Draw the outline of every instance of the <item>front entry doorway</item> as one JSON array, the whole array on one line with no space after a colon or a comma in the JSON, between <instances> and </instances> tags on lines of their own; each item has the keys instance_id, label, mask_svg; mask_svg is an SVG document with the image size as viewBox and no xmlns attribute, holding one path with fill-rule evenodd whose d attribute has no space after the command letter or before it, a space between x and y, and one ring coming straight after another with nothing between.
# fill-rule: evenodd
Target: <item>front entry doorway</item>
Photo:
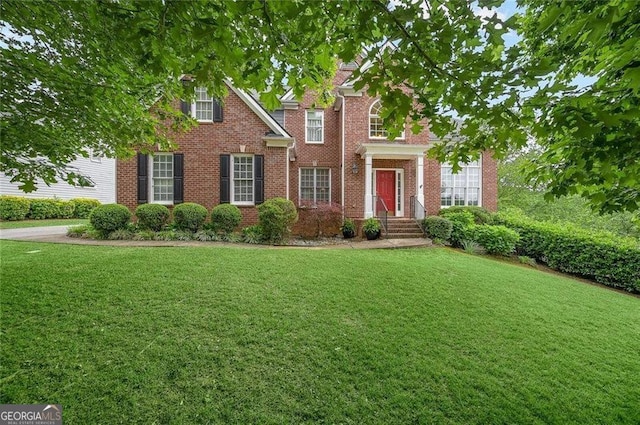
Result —
<instances>
[{"instance_id":1,"label":"front entry doorway","mask_svg":"<svg viewBox=\"0 0 640 425\"><path fill-rule=\"evenodd\" d=\"M397 195L396 184L397 180L396 175L396 170L376 170L375 177L375 193L378 198L384 201L384 207L381 202L377 201L376 204L375 210L377 214L384 210L385 205L390 216L396 216L396 193Z\"/></svg>"}]
</instances>

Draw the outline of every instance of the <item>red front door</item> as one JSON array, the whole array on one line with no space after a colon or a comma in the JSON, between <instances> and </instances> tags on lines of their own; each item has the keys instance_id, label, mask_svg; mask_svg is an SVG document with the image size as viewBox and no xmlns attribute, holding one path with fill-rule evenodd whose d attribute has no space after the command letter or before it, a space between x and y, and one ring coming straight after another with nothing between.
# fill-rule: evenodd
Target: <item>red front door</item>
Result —
<instances>
[{"instance_id":1,"label":"red front door","mask_svg":"<svg viewBox=\"0 0 640 425\"><path fill-rule=\"evenodd\" d=\"M388 210L390 216L394 216L395 212L396 174L395 170L376 170L376 195L385 202L384 203ZM376 201L376 211L378 212L384 209L380 201Z\"/></svg>"}]
</instances>

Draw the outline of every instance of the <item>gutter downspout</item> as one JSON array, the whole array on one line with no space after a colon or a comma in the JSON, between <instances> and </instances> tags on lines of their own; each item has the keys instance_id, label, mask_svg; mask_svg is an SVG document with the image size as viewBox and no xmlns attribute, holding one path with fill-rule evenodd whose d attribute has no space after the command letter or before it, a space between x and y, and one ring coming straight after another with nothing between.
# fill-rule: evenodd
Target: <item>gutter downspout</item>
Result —
<instances>
[{"instance_id":1,"label":"gutter downspout","mask_svg":"<svg viewBox=\"0 0 640 425\"><path fill-rule=\"evenodd\" d=\"M341 99L341 157L342 161L341 174L341 195L342 215L344 220L346 211L345 200L345 135L345 110L346 106L345 97L338 91L337 97Z\"/></svg>"}]
</instances>

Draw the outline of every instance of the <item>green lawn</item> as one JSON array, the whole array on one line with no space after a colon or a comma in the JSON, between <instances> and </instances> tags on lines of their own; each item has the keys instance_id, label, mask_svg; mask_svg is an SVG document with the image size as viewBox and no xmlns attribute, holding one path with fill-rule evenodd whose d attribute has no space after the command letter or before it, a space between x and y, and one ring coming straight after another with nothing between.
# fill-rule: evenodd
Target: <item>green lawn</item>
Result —
<instances>
[{"instance_id":1,"label":"green lawn","mask_svg":"<svg viewBox=\"0 0 640 425\"><path fill-rule=\"evenodd\" d=\"M89 220L83 219L50 219L46 220L34 220L12 221L0 221L0 229L5 229L26 228L33 227L73 225L87 224Z\"/></svg>"},{"instance_id":2,"label":"green lawn","mask_svg":"<svg viewBox=\"0 0 640 425\"><path fill-rule=\"evenodd\" d=\"M2 263L0 358L0 403L62 403L65 424L121 423L170 424L222 423L255 424L314 423L391 424L426 423L493 424L497 423L640 424L640 299L530 269L443 249L390 250L223 248L135 248L75 246L2 241L0 246Z\"/></svg>"}]
</instances>

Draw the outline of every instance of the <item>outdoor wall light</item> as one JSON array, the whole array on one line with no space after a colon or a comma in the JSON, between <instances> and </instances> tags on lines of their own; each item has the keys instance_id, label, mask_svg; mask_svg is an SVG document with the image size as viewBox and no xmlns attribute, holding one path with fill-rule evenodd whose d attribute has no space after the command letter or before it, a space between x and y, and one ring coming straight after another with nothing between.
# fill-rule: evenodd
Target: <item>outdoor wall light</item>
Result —
<instances>
[{"instance_id":1,"label":"outdoor wall light","mask_svg":"<svg viewBox=\"0 0 640 425\"><path fill-rule=\"evenodd\" d=\"M354 162L351 168L353 173L353 174L357 174L359 170L359 168L357 162Z\"/></svg>"}]
</instances>

